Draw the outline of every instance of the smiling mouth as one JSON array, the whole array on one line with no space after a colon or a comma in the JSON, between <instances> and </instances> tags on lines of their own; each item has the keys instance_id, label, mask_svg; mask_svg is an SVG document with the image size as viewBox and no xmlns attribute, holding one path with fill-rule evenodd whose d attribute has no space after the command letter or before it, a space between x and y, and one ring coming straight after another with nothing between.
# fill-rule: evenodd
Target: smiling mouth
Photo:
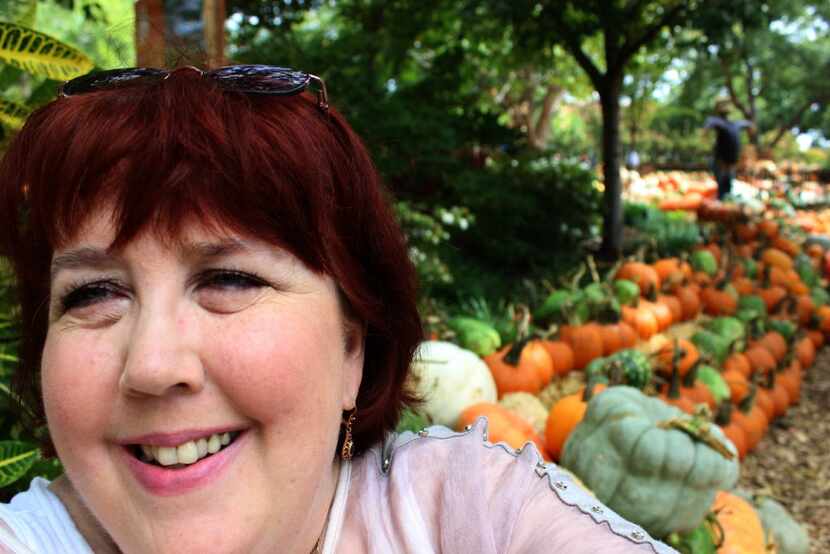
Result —
<instances>
[{"instance_id":1,"label":"smiling mouth","mask_svg":"<svg viewBox=\"0 0 830 554\"><path fill-rule=\"evenodd\" d=\"M192 440L173 447L138 444L130 445L126 447L131 455L144 463L168 469L180 469L188 467L223 450L234 442L241 432L235 430L234 432L213 434L196 440Z\"/></svg>"}]
</instances>

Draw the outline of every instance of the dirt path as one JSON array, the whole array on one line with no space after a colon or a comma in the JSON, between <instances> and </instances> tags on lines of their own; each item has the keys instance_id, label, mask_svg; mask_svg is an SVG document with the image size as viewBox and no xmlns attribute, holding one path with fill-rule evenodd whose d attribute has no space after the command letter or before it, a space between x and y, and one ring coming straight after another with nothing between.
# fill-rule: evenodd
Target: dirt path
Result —
<instances>
[{"instance_id":1,"label":"dirt path","mask_svg":"<svg viewBox=\"0 0 830 554\"><path fill-rule=\"evenodd\" d=\"M795 519L806 526L811 540L811 552L817 554L830 554L830 346L824 348L813 366L804 376L800 405L791 407L786 416L775 423L754 452L747 456L742 465L740 486L756 492L762 491L775 497L788 509Z\"/></svg>"}]
</instances>

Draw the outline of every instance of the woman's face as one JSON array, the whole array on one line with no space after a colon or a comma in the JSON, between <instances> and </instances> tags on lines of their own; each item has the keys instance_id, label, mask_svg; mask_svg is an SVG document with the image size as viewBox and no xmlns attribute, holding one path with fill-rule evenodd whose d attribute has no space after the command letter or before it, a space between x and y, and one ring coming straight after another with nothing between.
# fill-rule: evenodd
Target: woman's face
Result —
<instances>
[{"instance_id":1,"label":"woman's face","mask_svg":"<svg viewBox=\"0 0 830 554\"><path fill-rule=\"evenodd\" d=\"M320 532L336 483L335 453L342 411L353 408L362 373L362 335L349 341L333 280L313 273L290 253L258 240L189 224L175 241L161 241L151 233L141 235L119 252L106 251L113 237L108 211L91 217L88 225L53 258L49 328L42 359L42 389L51 436L71 483L96 520L124 552L290 552L303 549Z\"/></svg>"}]
</instances>

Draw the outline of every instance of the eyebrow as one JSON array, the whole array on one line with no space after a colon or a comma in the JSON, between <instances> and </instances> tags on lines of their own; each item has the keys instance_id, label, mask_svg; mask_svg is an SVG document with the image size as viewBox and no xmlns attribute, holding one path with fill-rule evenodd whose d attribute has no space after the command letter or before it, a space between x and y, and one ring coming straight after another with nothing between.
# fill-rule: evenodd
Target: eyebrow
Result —
<instances>
[{"instance_id":1,"label":"eyebrow","mask_svg":"<svg viewBox=\"0 0 830 554\"><path fill-rule=\"evenodd\" d=\"M117 254L113 254L110 250L92 247L81 247L67 251L55 256L51 264L50 272L52 280L62 270L89 268L99 269L116 267L122 264ZM243 252L251 252L259 249L242 240L231 238L216 241L194 242L183 242L176 245L177 254L180 259L206 261L226 257ZM280 248L279 253L284 254Z\"/></svg>"}]
</instances>

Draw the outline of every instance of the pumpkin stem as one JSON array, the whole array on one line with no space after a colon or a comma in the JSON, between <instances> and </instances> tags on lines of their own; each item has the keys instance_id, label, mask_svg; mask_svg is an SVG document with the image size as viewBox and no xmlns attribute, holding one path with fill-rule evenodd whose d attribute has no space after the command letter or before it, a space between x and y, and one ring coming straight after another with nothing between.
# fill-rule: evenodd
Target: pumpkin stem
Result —
<instances>
[{"instance_id":1,"label":"pumpkin stem","mask_svg":"<svg viewBox=\"0 0 830 554\"><path fill-rule=\"evenodd\" d=\"M657 427L663 429L674 429L685 433L695 440L705 444L717 452L727 460L732 460L735 456L721 441L710 433L710 425L703 417L692 417L684 416L662 421L657 423Z\"/></svg>"},{"instance_id":2,"label":"pumpkin stem","mask_svg":"<svg viewBox=\"0 0 830 554\"><path fill-rule=\"evenodd\" d=\"M738 406L739 410L744 414L748 414L751 410L755 403L756 396L757 392L757 384L753 381L751 381L750 386L750 391L741 401Z\"/></svg>"},{"instance_id":3,"label":"pumpkin stem","mask_svg":"<svg viewBox=\"0 0 830 554\"><path fill-rule=\"evenodd\" d=\"M516 341L502 359L505 363L514 367L518 366L523 349L532 338L529 334L530 311L526 305L518 305L516 308L516 316L517 336Z\"/></svg>"},{"instance_id":4,"label":"pumpkin stem","mask_svg":"<svg viewBox=\"0 0 830 554\"><path fill-rule=\"evenodd\" d=\"M694 387L697 378L698 372L698 368L702 360L698 359L693 366L691 366L687 373L683 378L682 385L686 387Z\"/></svg>"},{"instance_id":5,"label":"pumpkin stem","mask_svg":"<svg viewBox=\"0 0 830 554\"><path fill-rule=\"evenodd\" d=\"M667 397L671 399L678 399L680 396L680 378L678 369L675 361L673 359L672 368L671 379L668 392L667 393Z\"/></svg>"},{"instance_id":6,"label":"pumpkin stem","mask_svg":"<svg viewBox=\"0 0 830 554\"><path fill-rule=\"evenodd\" d=\"M723 400L718 407L714 419L715 423L723 427L728 425L731 421L733 408L731 402L728 400Z\"/></svg>"}]
</instances>

